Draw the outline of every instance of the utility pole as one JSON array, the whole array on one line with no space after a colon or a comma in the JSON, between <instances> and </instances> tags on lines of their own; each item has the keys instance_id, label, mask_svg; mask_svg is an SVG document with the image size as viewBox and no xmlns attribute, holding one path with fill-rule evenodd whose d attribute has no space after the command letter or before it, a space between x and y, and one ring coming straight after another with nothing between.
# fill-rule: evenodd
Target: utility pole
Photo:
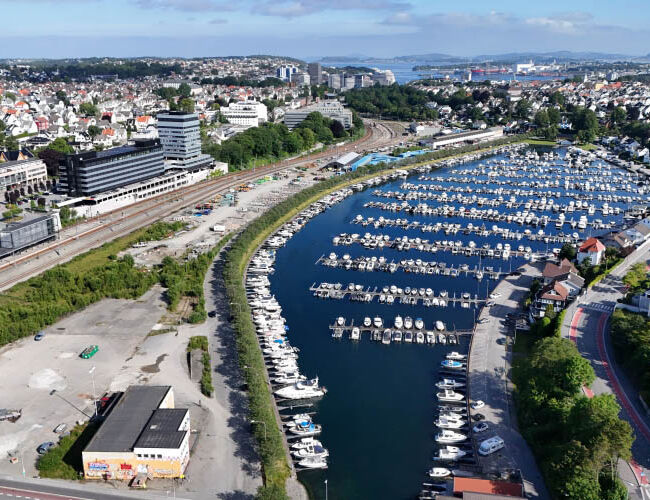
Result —
<instances>
[{"instance_id":1,"label":"utility pole","mask_svg":"<svg viewBox=\"0 0 650 500\"><path fill-rule=\"evenodd\" d=\"M96 394L94 378L94 372L97 366L93 366L89 371L89 373L91 376L93 391L92 395L93 397L94 416L97 417L97 409Z\"/></svg>"}]
</instances>

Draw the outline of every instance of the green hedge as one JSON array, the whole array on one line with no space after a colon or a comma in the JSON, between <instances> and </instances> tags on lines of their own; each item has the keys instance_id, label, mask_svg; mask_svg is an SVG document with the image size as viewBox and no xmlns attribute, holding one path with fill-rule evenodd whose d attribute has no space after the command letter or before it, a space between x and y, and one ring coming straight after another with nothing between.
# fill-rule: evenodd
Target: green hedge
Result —
<instances>
[{"instance_id":1,"label":"green hedge","mask_svg":"<svg viewBox=\"0 0 650 500\"><path fill-rule=\"evenodd\" d=\"M610 334L616 357L618 361L635 382L642 396L646 402L650 403L650 321L642 315L616 308L612 316L610 330Z\"/></svg>"},{"instance_id":2,"label":"green hedge","mask_svg":"<svg viewBox=\"0 0 650 500\"><path fill-rule=\"evenodd\" d=\"M401 166L421 164L425 162L521 141L526 136L513 136L489 143L448 150L440 150L418 158L418 163L409 159L388 165L381 163L377 165L360 167L356 171L330 178L299 192L273 207L247 225L245 229L234 239L226 258L224 273L226 287L230 302L238 306L232 309L232 322L237 334L236 341L240 362L247 385L250 403L250 418L266 424L254 426L254 433L257 441L264 470L266 486L284 491L284 484L290 472L284 451L283 436L277 424L272 396L266 378L266 370L247 299L243 279L246 266L258 246L277 228L307 206L327 193L359 180ZM266 427L266 439L264 431L262 427Z\"/></svg>"}]
</instances>

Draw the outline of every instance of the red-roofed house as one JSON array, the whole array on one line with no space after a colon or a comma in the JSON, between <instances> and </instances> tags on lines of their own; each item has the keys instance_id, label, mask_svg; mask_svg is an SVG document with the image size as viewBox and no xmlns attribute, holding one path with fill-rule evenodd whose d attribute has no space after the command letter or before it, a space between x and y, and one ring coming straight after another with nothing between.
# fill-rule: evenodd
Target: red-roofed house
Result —
<instances>
[{"instance_id":1,"label":"red-roofed house","mask_svg":"<svg viewBox=\"0 0 650 500\"><path fill-rule=\"evenodd\" d=\"M454 481L453 490L454 496L460 497L464 497L464 493L474 493L505 496L513 498L523 498L523 485L511 482L501 481L487 480L475 478L454 477Z\"/></svg>"},{"instance_id":2,"label":"red-roofed house","mask_svg":"<svg viewBox=\"0 0 650 500\"><path fill-rule=\"evenodd\" d=\"M558 281L553 281L553 282L542 287L539 291L530 307L530 313L532 320L544 317L548 306L552 305L553 311L557 312L561 311L565 307L570 294L566 286Z\"/></svg>"},{"instance_id":3,"label":"red-roofed house","mask_svg":"<svg viewBox=\"0 0 650 500\"><path fill-rule=\"evenodd\" d=\"M35 122L39 132L47 130L49 127L49 120L44 116L40 116L35 119Z\"/></svg>"},{"instance_id":4,"label":"red-roofed house","mask_svg":"<svg viewBox=\"0 0 650 500\"><path fill-rule=\"evenodd\" d=\"M599 265L602 259L606 248L604 244L594 237L591 237L584 242L580 247L577 256L577 262L582 263L585 259L589 258L592 265Z\"/></svg>"},{"instance_id":5,"label":"red-roofed house","mask_svg":"<svg viewBox=\"0 0 650 500\"><path fill-rule=\"evenodd\" d=\"M549 284L557 278L564 275L569 272L577 274L578 272L576 268L569 260L565 258L561 261L559 265L550 262L546 264L542 274L544 279L544 284Z\"/></svg>"}]
</instances>

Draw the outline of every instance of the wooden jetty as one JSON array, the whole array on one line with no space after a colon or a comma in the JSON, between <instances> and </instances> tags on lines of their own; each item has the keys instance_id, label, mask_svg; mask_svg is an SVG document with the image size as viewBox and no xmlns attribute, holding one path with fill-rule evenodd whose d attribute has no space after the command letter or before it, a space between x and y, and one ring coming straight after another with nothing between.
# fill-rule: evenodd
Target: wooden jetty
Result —
<instances>
[{"instance_id":1,"label":"wooden jetty","mask_svg":"<svg viewBox=\"0 0 650 500\"><path fill-rule=\"evenodd\" d=\"M402 333L403 337L407 333L413 334L412 345L417 343L415 337L417 333L421 333L425 335L425 340L423 345L434 345L426 342L426 332L433 332L435 335L435 343L438 343L438 335L444 336L446 344L452 345L457 344L462 336L469 336L473 334L473 330L449 330L439 331L431 329L427 330L423 329L419 330L415 328L408 329L404 328L398 329L391 326L385 326L381 328L377 328L373 326L366 327L362 324L358 325L354 325L354 320L348 323L342 325L334 324L328 327L332 332L332 338L341 338L345 337L350 338L350 334L353 328L359 328L359 341L365 336L374 341L382 342L382 335L386 329L390 330L391 334L398 331ZM466 370L451 370L441 369L440 373L446 376L451 376L455 374L465 374ZM410 343L406 340L395 341L391 339L391 343Z\"/></svg>"}]
</instances>

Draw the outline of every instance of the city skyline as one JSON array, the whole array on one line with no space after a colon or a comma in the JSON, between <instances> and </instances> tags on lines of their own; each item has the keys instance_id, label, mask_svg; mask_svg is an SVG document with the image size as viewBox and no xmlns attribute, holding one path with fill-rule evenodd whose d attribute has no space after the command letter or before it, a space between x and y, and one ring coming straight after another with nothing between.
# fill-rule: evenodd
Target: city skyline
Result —
<instances>
[{"instance_id":1,"label":"city skyline","mask_svg":"<svg viewBox=\"0 0 650 500\"><path fill-rule=\"evenodd\" d=\"M443 53L458 56L518 52L544 52L562 50L607 52L638 56L650 52L650 30L646 28L648 16L639 1L618 2L615 9L605 2L581 0L572 3L568 12L565 3L554 0L535 5L516 3L510 0L499 2L498 7L487 7L475 0L452 6L421 0L381 0L371 4L355 0L342 1L304 0L245 0L237 3L211 0L92 0L83 2L78 0L35 0L29 14L29 23L11 24L5 27L0 58L54 58L103 56L126 57L151 56L186 57L239 55L259 53L314 59L319 57L358 54L373 57L383 57L427 53ZM0 0L6 18L25 17L24 3L13 0Z\"/></svg>"}]
</instances>

